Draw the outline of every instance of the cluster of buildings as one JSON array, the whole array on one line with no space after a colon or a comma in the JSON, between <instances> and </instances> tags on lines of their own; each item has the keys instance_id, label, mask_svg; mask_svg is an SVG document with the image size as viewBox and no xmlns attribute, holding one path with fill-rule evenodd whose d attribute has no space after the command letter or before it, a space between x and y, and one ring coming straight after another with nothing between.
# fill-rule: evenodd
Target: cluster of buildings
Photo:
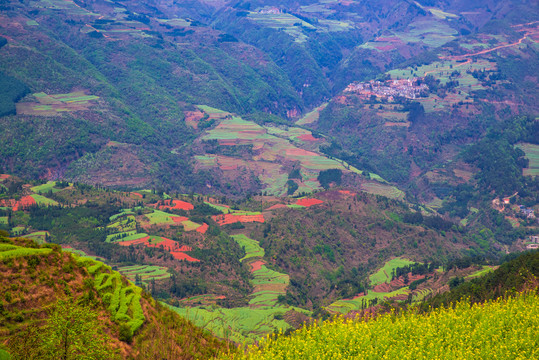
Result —
<instances>
[{"instance_id":1,"label":"cluster of buildings","mask_svg":"<svg viewBox=\"0 0 539 360\"><path fill-rule=\"evenodd\" d=\"M525 247L528 249L539 249L539 236L529 236L527 240L528 240L529 244Z\"/></svg>"},{"instance_id":2,"label":"cluster of buildings","mask_svg":"<svg viewBox=\"0 0 539 360\"><path fill-rule=\"evenodd\" d=\"M410 99L415 99L419 97L423 97L428 96L429 87L420 81L423 79L415 78L411 79L379 81L371 80L368 82L356 82L349 84L344 91L347 92L352 92L358 94L363 97L368 98L371 96L386 98L391 101L398 96Z\"/></svg>"},{"instance_id":3,"label":"cluster of buildings","mask_svg":"<svg viewBox=\"0 0 539 360\"><path fill-rule=\"evenodd\" d=\"M276 7L266 7L258 11L258 13L263 14L281 14L282 12L282 10Z\"/></svg>"},{"instance_id":4,"label":"cluster of buildings","mask_svg":"<svg viewBox=\"0 0 539 360\"><path fill-rule=\"evenodd\" d=\"M519 205L520 211L527 219L531 219L532 220L536 219L536 217L533 209L527 208L525 206L521 205Z\"/></svg>"}]
</instances>

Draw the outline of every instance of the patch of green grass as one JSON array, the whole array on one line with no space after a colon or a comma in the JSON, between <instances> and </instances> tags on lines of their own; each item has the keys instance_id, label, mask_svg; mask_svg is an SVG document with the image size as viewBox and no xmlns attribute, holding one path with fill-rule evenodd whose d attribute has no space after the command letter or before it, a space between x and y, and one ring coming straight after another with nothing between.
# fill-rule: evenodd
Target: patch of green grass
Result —
<instances>
[{"instance_id":1,"label":"patch of green grass","mask_svg":"<svg viewBox=\"0 0 539 360\"><path fill-rule=\"evenodd\" d=\"M34 194L30 196L35 200L38 205L43 206L55 206L60 205L55 200L49 199L44 196L38 194Z\"/></svg>"},{"instance_id":2,"label":"patch of green grass","mask_svg":"<svg viewBox=\"0 0 539 360\"><path fill-rule=\"evenodd\" d=\"M495 270L494 269L492 266L483 265L482 269L481 269L465 277L467 279L469 279L479 277L487 274Z\"/></svg>"},{"instance_id":3,"label":"patch of green grass","mask_svg":"<svg viewBox=\"0 0 539 360\"><path fill-rule=\"evenodd\" d=\"M125 238L126 238L137 233L136 230L129 230L131 231L127 231L113 234L107 235L106 240L106 242L113 242L122 241L126 241Z\"/></svg>"},{"instance_id":4,"label":"patch of green grass","mask_svg":"<svg viewBox=\"0 0 539 360\"><path fill-rule=\"evenodd\" d=\"M56 181L50 181L44 184L32 187L31 190L35 193L48 193L50 190L53 194L54 193L64 190L62 189L55 188L56 184Z\"/></svg>"},{"instance_id":5,"label":"patch of green grass","mask_svg":"<svg viewBox=\"0 0 539 360\"><path fill-rule=\"evenodd\" d=\"M215 108L205 105L197 105L198 108L203 111L209 114L228 114L228 112Z\"/></svg>"},{"instance_id":6,"label":"patch of green grass","mask_svg":"<svg viewBox=\"0 0 539 360\"><path fill-rule=\"evenodd\" d=\"M199 224L194 222L193 222L189 220L186 221L184 221L181 223L184 227L184 230L187 231L191 231L195 230L202 225Z\"/></svg>"},{"instance_id":7,"label":"patch of green grass","mask_svg":"<svg viewBox=\"0 0 539 360\"><path fill-rule=\"evenodd\" d=\"M113 221L120 217L128 215L132 215L136 214L130 209L122 209L121 213L113 215L110 218L109 216L109 221Z\"/></svg>"},{"instance_id":8,"label":"patch of green grass","mask_svg":"<svg viewBox=\"0 0 539 360\"><path fill-rule=\"evenodd\" d=\"M397 268L413 264L415 262L402 258L395 258L385 263L383 267L374 274L369 277L372 286L375 286L379 284L385 283L389 283L391 280L391 275L393 270Z\"/></svg>"},{"instance_id":9,"label":"patch of green grass","mask_svg":"<svg viewBox=\"0 0 539 360\"><path fill-rule=\"evenodd\" d=\"M145 233L137 233L132 235L131 235L124 238L118 240L117 242L129 241L134 240L140 239L145 237L149 235Z\"/></svg>"},{"instance_id":10,"label":"patch of green grass","mask_svg":"<svg viewBox=\"0 0 539 360\"><path fill-rule=\"evenodd\" d=\"M2 224L7 225L8 223L8 218L7 216L4 216L0 217L0 224Z\"/></svg>"},{"instance_id":11,"label":"patch of green grass","mask_svg":"<svg viewBox=\"0 0 539 360\"><path fill-rule=\"evenodd\" d=\"M207 202L205 202L205 204L210 206L224 213L227 213L231 211L231 209L229 207L221 205L211 203Z\"/></svg>"},{"instance_id":12,"label":"patch of green grass","mask_svg":"<svg viewBox=\"0 0 539 360\"><path fill-rule=\"evenodd\" d=\"M150 224L154 225L155 224L174 224L174 222L171 218L171 214L158 210L154 210L152 213L144 215L149 219Z\"/></svg>"}]
</instances>

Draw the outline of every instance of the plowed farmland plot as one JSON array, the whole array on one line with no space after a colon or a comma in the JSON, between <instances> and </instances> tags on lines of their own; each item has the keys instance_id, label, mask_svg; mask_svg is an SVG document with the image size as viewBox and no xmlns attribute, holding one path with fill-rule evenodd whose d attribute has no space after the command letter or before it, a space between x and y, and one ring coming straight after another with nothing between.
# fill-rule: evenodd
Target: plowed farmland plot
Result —
<instances>
[{"instance_id":1,"label":"plowed farmland plot","mask_svg":"<svg viewBox=\"0 0 539 360\"><path fill-rule=\"evenodd\" d=\"M316 199L312 198L302 198L304 199L300 199L294 204L305 207L309 207L314 205L318 205L323 203L323 201L321 200Z\"/></svg>"},{"instance_id":2,"label":"plowed farmland plot","mask_svg":"<svg viewBox=\"0 0 539 360\"><path fill-rule=\"evenodd\" d=\"M86 110L99 98L98 96L88 95L83 91L82 91L65 94L48 95L44 93L37 93L33 94L37 101L37 102L16 103L17 114L40 116L55 116L62 112L68 112Z\"/></svg>"},{"instance_id":3,"label":"plowed farmland plot","mask_svg":"<svg viewBox=\"0 0 539 360\"><path fill-rule=\"evenodd\" d=\"M245 223L253 222L257 222L264 223L264 217L262 213L254 212L242 212L240 211L228 214L215 215L211 218L221 226L238 222Z\"/></svg>"}]
</instances>

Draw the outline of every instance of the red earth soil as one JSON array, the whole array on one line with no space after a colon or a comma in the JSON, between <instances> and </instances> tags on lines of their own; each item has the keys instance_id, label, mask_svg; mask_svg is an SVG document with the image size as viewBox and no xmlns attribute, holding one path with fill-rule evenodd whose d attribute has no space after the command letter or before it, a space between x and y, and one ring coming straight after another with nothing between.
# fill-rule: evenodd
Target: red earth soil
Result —
<instances>
[{"instance_id":1,"label":"red earth soil","mask_svg":"<svg viewBox=\"0 0 539 360\"><path fill-rule=\"evenodd\" d=\"M178 252L174 251L171 253L174 258L178 260L185 260L191 262L199 262L201 261L188 255L182 252Z\"/></svg>"},{"instance_id":2,"label":"red earth soil","mask_svg":"<svg viewBox=\"0 0 539 360\"><path fill-rule=\"evenodd\" d=\"M286 149L286 155L291 156L319 156L316 153L297 148L292 148L290 149Z\"/></svg>"},{"instance_id":3,"label":"red earth soil","mask_svg":"<svg viewBox=\"0 0 539 360\"><path fill-rule=\"evenodd\" d=\"M313 137L313 135L311 134L304 134L297 137L299 140L306 141L310 141L314 142L315 141L319 141L323 139Z\"/></svg>"},{"instance_id":4,"label":"red earth soil","mask_svg":"<svg viewBox=\"0 0 539 360\"><path fill-rule=\"evenodd\" d=\"M171 216L171 218L174 222L175 223L181 223L188 220L188 218L183 216Z\"/></svg>"},{"instance_id":5,"label":"red earth soil","mask_svg":"<svg viewBox=\"0 0 539 360\"><path fill-rule=\"evenodd\" d=\"M13 199L10 199L0 200L0 206L5 207L11 207L13 211L17 211L21 210L26 209L31 206L37 204L35 200L30 196L24 196L19 200L17 201Z\"/></svg>"},{"instance_id":6,"label":"red earth soil","mask_svg":"<svg viewBox=\"0 0 539 360\"><path fill-rule=\"evenodd\" d=\"M159 206L159 209L165 208L170 209L192 210L195 209L193 205L187 202L179 200L170 200L167 202L166 200L164 205Z\"/></svg>"},{"instance_id":7,"label":"red earth soil","mask_svg":"<svg viewBox=\"0 0 539 360\"><path fill-rule=\"evenodd\" d=\"M357 194L354 192L352 192L348 190L338 190L339 193L345 195L351 196L355 196Z\"/></svg>"},{"instance_id":8,"label":"red earth soil","mask_svg":"<svg viewBox=\"0 0 539 360\"><path fill-rule=\"evenodd\" d=\"M122 246L127 246L131 245L142 244L148 247L162 247L166 250L169 251L174 258L180 260L184 260L192 262L199 262L200 260L194 258L184 253L186 251L192 251L192 247L184 245L180 247L178 243L170 239L162 237L163 241L159 242L148 242L151 238L148 236L143 238L129 241L119 242L118 244Z\"/></svg>"},{"instance_id":9,"label":"red earth soil","mask_svg":"<svg viewBox=\"0 0 539 360\"><path fill-rule=\"evenodd\" d=\"M143 198L142 194L135 192L131 192L131 194L136 196L140 198Z\"/></svg>"},{"instance_id":10,"label":"red earth soil","mask_svg":"<svg viewBox=\"0 0 539 360\"><path fill-rule=\"evenodd\" d=\"M251 272L256 272L254 271L260 270L262 265L265 265L265 262L260 260L250 263L251 268Z\"/></svg>"},{"instance_id":11,"label":"red earth soil","mask_svg":"<svg viewBox=\"0 0 539 360\"><path fill-rule=\"evenodd\" d=\"M266 209L267 210L273 210L283 208L287 208L287 206L283 204L276 204Z\"/></svg>"},{"instance_id":12,"label":"red earth soil","mask_svg":"<svg viewBox=\"0 0 539 360\"><path fill-rule=\"evenodd\" d=\"M388 51L393 49L396 47L393 45L388 45L384 46L375 46L375 48L381 51Z\"/></svg>"},{"instance_id":13,"label":"red earth soil","mask_svg":"<svg viewBox=\"0 0 539 360\"><path fill-rule=\"evenodd\" d=\"M314 199L300 199L294 204L303 206L308 207L319 204L322 204L323 202L322 200Z\"/></svg>"},{"instance_id":14,"label":"red earth soil","mask_svg":"<svg viewBox=\"0 0 539 360\"><path fill-rule=\"evenodd\" d=\"M30 196L23 196L13 207L13 211L17 211L29 208L30 207L37 204L35 200Z\"/></svg>"},{"instance_id":15,"label":"red earth soil","mask_svg":"<svg viewBox=\"0 0 539 360\"><path fill-rule=\"evenodd\" d=\"M7 174L0 174L0 179L4 179L4 180L9 178L11 176Z\"/></svg>"},{"instance_id":16,"label":"red earth soil","mask_svg":"<svg viewBox=\"0 0 539 360\"><path fill-rule=\"evenodd\" d=\"M196 229L196 231L202 234L205 234L209 227L208 224L204 223L201 226Z\"/></svg>"},{"instance_id":17,"label":"red earth soil","mask_svg":"<svg viewBox=\"0 0 539 360\"><path fill-rule=\"evenodd\" d=\"M219 169L224 170L235 170L237 169L237 165L223 165L219 167L221 168Z\"/></svg>"},{"instance_id":18,"label":"red earth soil","mask_svg":"<svg viewBox=\"0 0 539 360\"><path fill-rule=\"evenodd\" d=\"M217 222L221 226L238 222L244 223L251 222L257 222L264 223L264 218L262 214L252 215L243 215L225 214L220 215L216 215L212 216L213 220Z\"/></svg>"}]
</instances>

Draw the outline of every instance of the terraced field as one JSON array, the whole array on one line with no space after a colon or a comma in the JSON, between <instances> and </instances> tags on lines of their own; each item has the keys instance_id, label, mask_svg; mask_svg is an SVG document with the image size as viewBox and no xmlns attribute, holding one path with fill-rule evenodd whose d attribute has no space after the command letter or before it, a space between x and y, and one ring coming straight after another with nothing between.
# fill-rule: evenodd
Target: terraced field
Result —
<instances>
[{"instance_id":1,"label":"terraced field","mask_svg":"<svg viewBox=\"0 0 539 360\"><path fill-rule=\"evenodd\" d=\"M218 167L227 174L234 176L239 168L246 168L253 172L264 186L264 192L269 195L285 195L287 191L288 172L285 168L285 163L294 162L299 164L301 177L298 182L299 191L310 192L321 188L317 178L321 170L339 169L345 172L351 172L362 174L361 170L357 169L343 161L328 158L315 152L319 144L323 143L325 140L321 138L315 138L310 131L293 127L263 127L255 123L244 120L237 116L230 116L221 120L218 125L200 138L201 141L217 141L221 147L228 147L246 145L251 146L252 154L240 158L222 155L202 156L197 157L197 168L210 169ZM379 176L372 174L371 178L377 181L384 181ZM306 150L297 146L303 146L312 150Z\"/></svg>"},{"instance_id":2,"label":"terraced field","mask_svg":"<svg viewBox=\"0 0 539 360\"><path fill-rule=\"evenodd\" d=\"M101 262L86 257L77 259L78 263L86 267L88 271L94 278L94 284L114 318L116 322L128 324L132 334L141 327L145 320L140 302L142 289L122 279L120 274Z\"/></svg>"},{"instance_id":3,"label":"terraced field","mask_svg":"<svg viewBox=\"0 0 539 360\"><path fill-rule=\"evenodd\" d=\"M0 260L3 261L10 259L22 257L32 255L45 255L50 253L53 249L45 248L33 248L23 247L11 244L0 243Z\"/></svg>"},{"instance_id":4,"label":"terraced field","mask_svg":"<svg viewBox=\"0 0 539 360\"><path fill-rule=\"evenodd\" d=\"M82 91L65 94L55 94L49 95L42 92L33 94L33 95L37 102L25 102L16 104L17 114L31 115L36 116L55 116L63 112L71 112L75 111L88 110L95 100L99 99L99 96L89 95Z\"/></svg>"},{"instance_id":5,"label":"terraced field","mask_svg":"<svg viewBox=\"0 0 539 360\"><path fill-rule=\"evenodd\" d=\"M409 265L414 264L414 262L406 259L400 258L396 258L386 262L382 268L375 273L369 277L370 281L373 286L384 283L389 283L391 280L391 275L393 270L402 267Z\"/></svg>"},{"instance_id":6,"label":"terraced field","mask_svg":"<svg viewBox=\"0 0 539 360\"><path fill-rule=\"evenodd\" d=\"M339 300L329 305L326 309L331 312L343 313L343 314L353 310L360 310L366 308L370 302L376 299L382 300L399 296L406 296L409 292L409 288L406 286L390 292L383 292L371 290L368 290L366 294L360 294L352 299L345 299ZM383 267L369 277L372 288L373 287L381 284L388 283L392 280L391 275L393 270L397 268L413 264L415 262L402 258L395 258L386 262Z\"/></svg>"},{"instance_id":7,"label":"terraced field","mask_svg":"<svg viewBox=\"0 0 539 360\"><path fill-rule=\"evenodd\" d=\"M240 261L249 264L253 277L254 290L248 306L228 309L211 306L183 307L171 307L174 311L194 322L198 326L210 330L218 336L240 343L252 343L256 341L262 336L280 330L285 330L291 327L283 318L284 314L292 309L304 313L309 313L304 310L278 304L277 299L279 295L284 295L289 282L289 276L269 269L261 259L264 255L264 249L260 247L258 241L249 238L243 234L233 235L234 240L241 246L245 248L246 254ZM185 300L191 304L198 299L194 297ZM202 303L205 299L205 295L198 300Z\"/></svg>"},{"instance_id":8,"label":"terraced field","mask_svg":"<svg viewBox=\"0 0 539 360\"><path fill-rule=\"evenodd\" d=\"M131 281L135 284L136 276L138 275L143 283L147 285L151 280L159 280L166 279L170 277L170 273L168 272L168 268L159 266L141 265L135 265L131 266L127 266L119 267L118 271L125 276Z\"/></svg>"},{"instance_id":9,"label":"terraced field","mask_svg":"<svg viewBox=\"0 0 539 360\"><path fill-rule=\"evenodd\" d=\"M389 198L398 199L403 200L405 195L403 191L394 186L378 183L371 182L373 183L363 183L360 188L364 191L372 194L385 196Z\"/></svg>"},{"instance_id":10,"label":"terraced field","mask_svg":"<svg viewBox=\"0 0 539 360\"><path fill-rule=\"evenodd\" d=\"M248 238L245 234L232 235L237 244L245 250L246 255L239 260L242 261L247 260L251 258L262 258L265 254L264 249L260 247L258 241Z\"/></svg>"}]
</instances>

